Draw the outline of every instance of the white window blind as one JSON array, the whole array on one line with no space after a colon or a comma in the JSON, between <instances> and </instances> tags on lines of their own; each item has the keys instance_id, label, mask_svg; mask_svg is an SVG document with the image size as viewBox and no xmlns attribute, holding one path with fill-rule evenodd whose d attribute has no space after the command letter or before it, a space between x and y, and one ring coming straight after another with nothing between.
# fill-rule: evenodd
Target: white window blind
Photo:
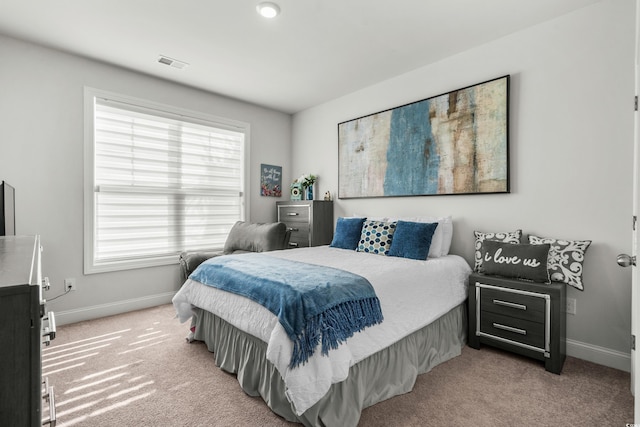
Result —
<instances>
[{"instance_id":1,"label":"white window blind","mask_svg":"<svg viewBox=\"0 0 640 427\"><path fill-rule=\"evenodd\" d=\"M93 131L93 235L92 268L111 266L108 270L175 262L177 254L182 250L213 249L222 248L230 229L235 222L244 218L244 176L245 130L236 126L212 122L105 98L95 96Z\"/></svg>"}]
</instances>

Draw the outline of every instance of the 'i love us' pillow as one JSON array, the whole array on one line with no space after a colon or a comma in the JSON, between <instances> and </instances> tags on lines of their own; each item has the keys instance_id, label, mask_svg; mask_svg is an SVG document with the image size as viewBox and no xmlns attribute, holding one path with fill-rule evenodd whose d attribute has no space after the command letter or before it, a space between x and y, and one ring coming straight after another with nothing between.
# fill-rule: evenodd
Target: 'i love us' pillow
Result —
<instances>
[{"instance_id":1,"label":"'i love us' pillow","mask_svg":"<svg viewBox=\"0 0 640 427\"><path fill-rule=\"evenodd\" d=\"M490 275L497 275L509 278L514 278L544 283L550 283L549 269L547 265L548 261L550 246L549 244L541 244L537 245L508 243L489 240L484 240L481 246L482 265L481 272Z\"/></svg>"},{"instance_id":2,"label":"'i love us' pillow","mask_svg":"<svg viewBox=\"0 0 640 427\"><path fill-rule=\"evenodd\" d=\"M508 243L517 244L521 243L522 234L522 230L519 229L512 232L486 232L474 231L475 241L475 255L474 253L475 260L474 271L482 272L482 258L481 249L483 241L487 240L491 240Z\"/></svg>"}]
</instances>

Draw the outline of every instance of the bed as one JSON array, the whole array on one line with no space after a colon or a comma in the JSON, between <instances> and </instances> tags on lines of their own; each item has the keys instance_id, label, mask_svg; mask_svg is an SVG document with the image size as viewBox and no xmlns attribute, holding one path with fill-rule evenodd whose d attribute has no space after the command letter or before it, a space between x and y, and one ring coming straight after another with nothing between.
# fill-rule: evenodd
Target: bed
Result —
<instances>
[{"instance_id":1,"label":"bed","mask_svg":"<svg viewBox=\"0 0 640 427\"><path fill-rule=\"evenodd\" d=\"M464 259L454 254L421 260L384 256L326 246L275 251L259 255L331 267L354 273L368 279L380 300L384 321L356 333L326 356L316 353L304 364L291 369L292 343L275 315L252 300L188 279L172 300L181 321L192 320L193 339L204 341L221 369L236 374L240 385L247 394L261 397L274 412L286 419L310 426L333 425L357 425L362 409L388 398L411 391L418 375L429 371L435 366L460 354L466 340L466 313L465 304L470 267Z\"/></svg>"}]
</instances>

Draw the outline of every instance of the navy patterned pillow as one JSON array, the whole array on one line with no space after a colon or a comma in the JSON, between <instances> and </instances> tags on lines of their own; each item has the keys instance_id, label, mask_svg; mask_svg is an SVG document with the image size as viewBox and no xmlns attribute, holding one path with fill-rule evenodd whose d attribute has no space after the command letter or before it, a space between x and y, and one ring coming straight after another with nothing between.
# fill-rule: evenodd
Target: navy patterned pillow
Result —
<instances>
[{"instance_id":1,"label":"navy patterned pillow","mask_svg":"<svg viewBox=\"0 0 640 427\"><path fill-rule=\"evenodd\" d=\"M387 255L392 243L393 235L396 228L396 222L384 222L380 221L366 220L363 225L360 240L356 250L360 252L365 252L377 254Z\"/></svg>"}]
</instances>

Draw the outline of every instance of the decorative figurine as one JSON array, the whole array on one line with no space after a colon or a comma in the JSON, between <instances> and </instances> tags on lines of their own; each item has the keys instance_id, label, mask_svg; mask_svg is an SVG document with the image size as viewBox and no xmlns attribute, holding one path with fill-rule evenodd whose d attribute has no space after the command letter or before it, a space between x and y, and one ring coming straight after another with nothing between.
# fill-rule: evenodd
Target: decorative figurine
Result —
<instances>
[{"instance_id":1,"label":"decorative figurine","mask_svg":"<svg viewBox=\"0 0 640 427\"><path fill-rule=\"evenodd\" d=\"M292 200L300 200L304 199L309 200L314 200L314 184L317 180L318 176L311 174L303 174L297 179L295 179L291 187L293 191L294 186L298 185L301 193L301 197L293 199L293 192L291 201Z\"/></svg>"},{"instance_id":2,"label":"decorative figurine","mask_svg":"<svg viewBox=\"0 0 640 427\"><path fill-rule=\"evenodd\" d=\"M302 195L303 191L302 190L302 186L299 182L295 181L293 182L291 186L291 193L290 191L291 196L291 200L295 201L300 200L302 200Z\"/></svg>"}]
</instances>

